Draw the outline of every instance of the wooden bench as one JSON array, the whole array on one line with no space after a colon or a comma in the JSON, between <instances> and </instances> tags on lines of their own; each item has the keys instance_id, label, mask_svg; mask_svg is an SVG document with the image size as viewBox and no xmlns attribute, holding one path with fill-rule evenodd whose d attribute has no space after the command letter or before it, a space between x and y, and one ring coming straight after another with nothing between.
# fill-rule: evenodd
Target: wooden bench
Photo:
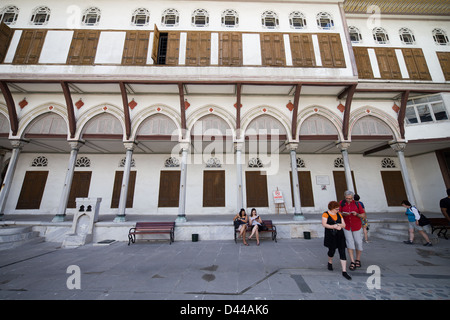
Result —
<instances>
[{"instance_id":1,"label":"wooden bench","mask_svg":"<svg viewBox=\"0 0 450 320\"><path fill-rule=\"evenodd\" d=\"M437 234L438 237L442 235L443 235L445 239L448 239L447 234L446 236L447 231L450 227L450 222L445 218L428 218L428 219L430 222L432 233L434 233L434 231L439 230L439 231Z\"/></svg>"},{"instance_id":2,"label":"wooden bench","mask_svg":"<svg viewBox=\"0 0 450 320\"><path fill-rule=\"evenodd\" d=\"M277 232L276 227L277 226L273 225L272 220L262 220L264 225L267 227L267 230L260 230L259 233L262 234L260 233L270 232L273 241L277 242L276 236L277 238ZM237 238L239 233L239 229L235 229L234 236L235 243L237 243ZM252 226L248 225L247 226L247 230L245 231L251 233L252 229Z\"/></svg>"},{"instance_id":3,"label":"wooden bench","mask_svg":"<svg viewBox=\"0 0 450 320\"><path fill-rule=\"evenodd\" d=\"M169 234L170 237L169 242L170 245L174 240L174 234L175 222L137 222L135 226L129 230L128 239L129 239L128 246L131 242L135 243L136 239L136 235L145 234Z\"/></svg>"}]
</instances>

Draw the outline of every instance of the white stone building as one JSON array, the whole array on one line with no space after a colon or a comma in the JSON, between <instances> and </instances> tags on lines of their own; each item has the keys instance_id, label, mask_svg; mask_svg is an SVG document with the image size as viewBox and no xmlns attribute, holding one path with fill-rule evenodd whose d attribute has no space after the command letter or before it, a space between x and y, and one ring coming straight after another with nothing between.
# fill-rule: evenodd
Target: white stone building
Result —
<instances>
[{"instance_id":1,"label":"white stone building","mask_svg":"<svg viewBox=\"0 0 450 320\"><path fill-rule=\"evenodd\" d=\"M342 199L344 189L356 190L369 212L403 212L400 201L407 198L424 211L439 212L439 200L450 186L450 5L445 1L430 1L419 8L414 1L276 1L186 1L180 0L156 1L43 1L20 0L2 2L0 46L0 139L3 186L0 195L0 214L52 214L58 220L75 210L75 197L101 197L100 215L115 214L119 221L132 214L178 214L180 221L190 215L235 214L239 208L256 208L263 214L278 211L272 192L282 191L287 212L300 219L302 213L321 213L331 200Z\"/></svg>"}]
</instances>

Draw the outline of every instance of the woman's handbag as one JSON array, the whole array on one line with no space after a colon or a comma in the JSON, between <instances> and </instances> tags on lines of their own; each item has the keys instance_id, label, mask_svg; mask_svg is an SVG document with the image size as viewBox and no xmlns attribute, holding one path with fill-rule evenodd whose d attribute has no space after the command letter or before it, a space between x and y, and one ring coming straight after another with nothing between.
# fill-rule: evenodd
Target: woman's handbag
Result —
<instances>
[{"instance_id":1,"label":"woman's handbag","mask_svg":"<svg viewBox=\"0 0 450 320\"><path fill-rule=\"evenodd\" d=\"M235 229L238 229L241 224L245 224L245 222L239 219L235 219L237 220L234 220L234 225Z\"/></svg>"}]
</instances>

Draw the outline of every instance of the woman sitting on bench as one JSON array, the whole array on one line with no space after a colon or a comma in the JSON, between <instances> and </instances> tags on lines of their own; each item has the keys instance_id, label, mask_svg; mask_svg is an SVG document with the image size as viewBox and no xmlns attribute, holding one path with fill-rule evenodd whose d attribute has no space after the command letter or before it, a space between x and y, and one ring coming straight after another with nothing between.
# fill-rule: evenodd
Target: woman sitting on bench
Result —
<instances>
[{"instance_id":1,"label":"woman sitting on bench","mask_svg":"<svg viewBox=\"0 0 450 320\"><path fill-rule=\"evenodd\" d=\"M260 242L259 241L259 232L261 229L263 224L261 219L259 215L257 215L256 210L254 207L251 211L250 219L250 223L252 230L251 234L248 239L249 239L249 241L256 232L256 236L257 244L259 247Z\"/></svg>"},{"instance_id":2,"label":"woman sitting on bench","mask_svg":"<svg viewBox=\"0 0 450 320\"><path fill-rule=\"evenodd\" d=\"M245 212L245 209L242 208L239 212L233 219L235 228L239 231L239 237L242 237L244 245L248 246L248 244L246 241L245 237L247 228L248 218L248 217Z\"/></svg>"}]
</instances>

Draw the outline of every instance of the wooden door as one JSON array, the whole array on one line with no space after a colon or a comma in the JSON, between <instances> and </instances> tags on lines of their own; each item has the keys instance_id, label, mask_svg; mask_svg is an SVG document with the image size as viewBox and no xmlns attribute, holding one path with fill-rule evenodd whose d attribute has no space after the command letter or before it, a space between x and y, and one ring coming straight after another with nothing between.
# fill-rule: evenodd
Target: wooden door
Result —
<instances>
[{"instance_id":1,"label":"wooden door","mask_svg":"<svg viewBox=\"0 0 450 320\"><path fill-rule=\"evenodd\" d=\"M92 172L90 171L75 171L73 177L71 189L69 194L69 198L67 208L76 208L76 198L83 198L88 197Z\"/></svg>"},{"instance_id":2,"label":"wooden door","mask_svg":"<svg viewBox=\"0 0 450 320\"><path fill-rule=\"evenodd\" d=\"M418 48L403 48L402 51L405 62L409 75L410 79L417 80L431 80L431 76L429 72L428 68L422 49Z\"/></svg>"},{"instance_id":3,"label":"wooden door","mask_svg":"<svg viewBox=\"0 0 450 320\"><path fill-rule=\"evenodd\" d=\"M344 199L344 192L348 190L344 171L333 171L333 177L335 185L336 199L339 202ZM353 171L351 171L352 179L353 184L355 189L353 193L357 193L357 189L356 185Z\"/></svg>"},{"instance_id":4,"label":"wooden door","mask_svg":"<svg viewBox=\"0 0 450 320\"><path fill-rule=\"evenodd\" d=\"M283 34L277 33L262 33L260 36L261 50L262 64L265 66L285 66L286 64L284 44Z\"/></svg>"},{"instance_id":5,"label":"wooden door","mask_svg":"<svg viewBox=\"0 0 450 320\"><path fill-rule=\"evenodd\" d=\"M186 55L186 65L191 66L210 66L211 44L210 37L211 39L211 32L188 32L187 36Z\"/></svg>"},{"instance_id":6,"label":"wooden door","mask_svg":"<svg viewBox=\"0 0 450 320\"><path fill-rule=\"evenodd\" d=\"M220 32L219 35L219 65L224 66L242 66L242 34L237 32Z\"/></svg>"},{"instance_id":7,"label":"wooden door","mask_svg":"<svg viewBox=\"0 0 450 320\"><path fill-rule=\"evenodd\" d=\"M158 203L158 207L178 207L179 205L180 180L181 171L161 171L160 176L159 198Z\"/></svg>"},{"instance_id":8,"label":"wooden door","mask_svg":"<svg viewBox=\"0 0 450 320\"><path fill-rule=\"evenodd\" d=\"M165 64L168 65L175 66L173 65L178 65L179 57L179 53L180 33L178 32L168 32L167 39L167 43L166 60Z\"/></svg>"},{"instance_id":9,"label":"wooden door","mask_svg":"<svg viewBox=\"0 0 450 320\"><path fill-rule=\"evenodd\" d=\"M358 77L364 79L372 79L374 78L370 60L368 53L368 48L364 47L353 47L354 54L358 72Z\"/></svg>"},{"instance_id":10,"label":"wooden door","mask_svg":"<svg viewBox=\"0 0 450 320\"><path fill-rule=\"evenodd\" d=\"M381 171L382 180L387 201L388 206L401 206L401 202L408 199L406 193L401 172L402 171Z\"/></svg>"},{"instance_id":11,"label":"wooden door","mask_svg":"<svg viewBox=\"0 0 450 320\"><path fill-rule=\"evenodd\" d=\"M48 175L48 171L27 171L25 175L21 190L17 204L15 209L39 209L45 187L46 182Z\"/></svg>"},{"instance_id":12,"label":"wooden door","mask_svg":"<svg viewBox=\"0 0 450 320\"><path fill-rule=\"evenodd\" d=\"M267 177L265 172L255 171L246 171L246 187L247 207L268 207Z\"/></svg>"},{"instance_id":13,"label":"wooden door","mask_svg":"<svg viewBox=\"0 0 450 320\"><path fill-rule=\"evenodd\" d=\"M14 31L13 29L9 28L9 26L4 23L1 23L0 28L0 63L2 63L7 53L9 46L11 40L13 35Z\"/></svg>"},{"instance_id":14,"label":"wooden door","mask_svg":"<svg viewBox=\"0 0 450 320\"><path fill-rule=\"evenodd\" d=\"M127 31L122 60L122 65L146 65L148 52L149 37L150 31L139 31L133 30L131 31Z\"/></svg>"},{"instance_id":15,"label":"wooden door","mask_svg":"<svg viewBox=\"0 0 450 320\"><path fill-rule=\"evenodd\" d=\"M296 34L290 33L290 41L292 56L293 66L298 67L314 67L316 64L312 38L311 34L300 34L294 33Z\"/></svg>"},{"instance_id":16,"label":"wooden door","mask_svg":"<svg viewBox=\"0 0 450 320\"><path fill-rule=\"evenodd\" d=\"M99 30L75 30L74 33L69 53L68 55L67 64L76 65L90 65L94 64L95 58L100 32Z\"/></svg>"},{"instance_id":17,"label":"wooden door","mask_svg":"<svg viewBox=\"0 0 450 320\"><path fill-rule=\"evenodd\" d=\"M437 55L439 60L444 77L446 81L450 81L450 52L436 52Z\"/></svg>"},{"instance_id":18,"label":"wooden door","mask_svg":"<svg viewBox=\"0 0 450 320\"><path fill-rule=\"evenodd\" d=\"M225 171L223 170L219 171L215 170L213 171L203 171L203 207L225 207Z\"/></svg>"},{"instance_id":19,"label":"wooden door","mask_svg":"<svg viewBox=\"0 0 450 320\"><path fill-rule=\"evenodd\" d=\"M343 52L341 40L339 34L318 34L318 40L321 54L322 64L324 67L328 67L345 68L346 64L345 65L345 60Z\"/></svg>"},{"instance_id":20,"label":"wooden door","mask_svg":"<svg viewBox=\"0 0 450 320\"><path fill-rule=\"evenodd\" d=\"M394 48L375 48L375 51L380 72L381 78L386 79L400 79L402 78L400 69Z\"/></svg>"},{"instance_id":21,"label":"wooden door","mask_svg":"<svg viewBox=\"0 0 450 320\"><path fill-rule=\"evenodd\" d=\"M39 60L40 55L46 36L47 30L23 30L13 61L13 64L37 64Z\"/></svg>"},{"instance_id":22,"label":"wooden door","mask_svg":"<svg viewBox=\"0 0 450 320\"><path fill-rule=\"evenodd\" d=\"M111 208L118 208L119 206L121 190L123 177L123 171L116 171L111 202ZM137 172L135 171L130 171L130 174L128 187L126 204L126 208L132 208L133 206L134 193L135 189L136 176Z\"/></svg>"},{"instance_id":23,"label":"wooden door","mask_svg":"<svg viewBox=\"0 0 450 320\"><path fill-rule=\"evenodd\" d=\"M298 177L300 193L300 199L302 207L314 207L314 198L312 186L311 175L310 171L298 171ZM292 206L295 207L294 198L294 193L293 195L294 190L292 180L292 171L289 174L291 186Z\"/></svg>"}]
</instances>

